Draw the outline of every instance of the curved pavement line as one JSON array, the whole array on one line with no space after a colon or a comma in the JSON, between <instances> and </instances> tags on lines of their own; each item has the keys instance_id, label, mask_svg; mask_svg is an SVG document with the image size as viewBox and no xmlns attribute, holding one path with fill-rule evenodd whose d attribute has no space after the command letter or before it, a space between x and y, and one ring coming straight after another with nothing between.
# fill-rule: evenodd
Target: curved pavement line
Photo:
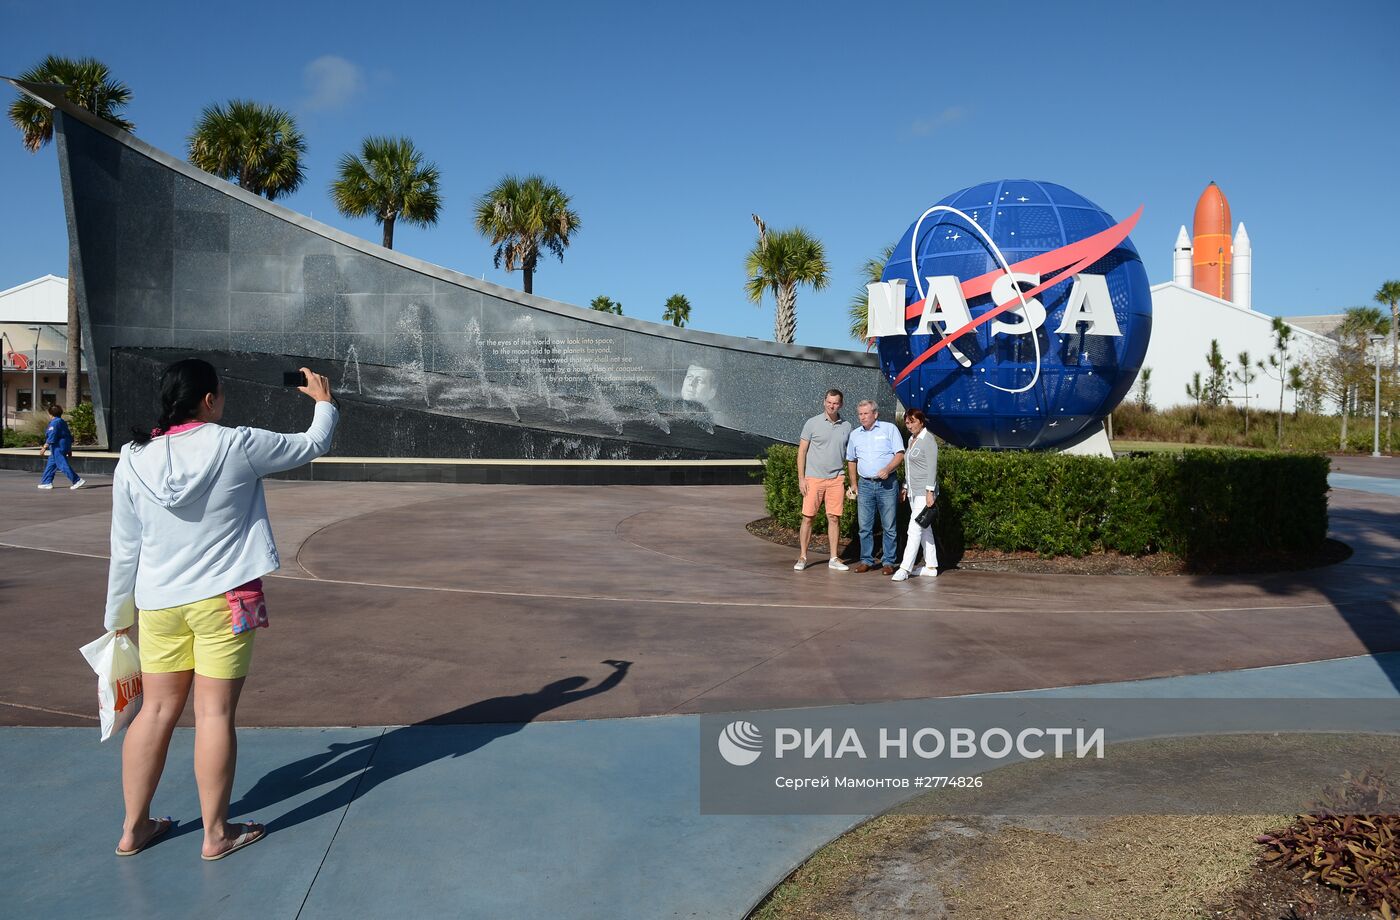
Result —
<instances>
[{"instance_id":1,"label":"curved pavement line","mask_svg":"<svg viewBox=\"0 0 1400 920\"><path fill-rule=\"evenodd\" d=\"M989 607L963 611L941 608L893 608L884 606L885 597L856 608L851 604L805 604L706 600L625 596L564 594L536 592L508 591L325 578L313 575L312 580L322 584L485 596L517 597L530 599L595 601L717 607L881 611L893 614L916 614L925 609L972 615L1025 612L1021 607ZM1098 614L1245 613L1284 610L1332 609L1363 603L1374 598L1368 596L1341 603L1318 603L1215 607L1102 608L1092 612ZM96 554L0 542L0 548L4 548L104 560L110 557ZM979 598L987 596L977 592L946 591L941 593ZM303 581L308 580L291 575L272 573L263 577ZM1047 611L1046 616L1053 616L1058 611ZM967 572L972 577L983 573Z\"/></svg>"}]
</instances>

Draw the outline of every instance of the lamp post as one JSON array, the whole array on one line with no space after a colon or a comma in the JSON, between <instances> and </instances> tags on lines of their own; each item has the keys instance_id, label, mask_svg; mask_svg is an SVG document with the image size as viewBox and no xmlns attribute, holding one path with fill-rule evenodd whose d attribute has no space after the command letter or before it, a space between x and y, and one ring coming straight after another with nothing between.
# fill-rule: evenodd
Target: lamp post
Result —
<instances>
[{"instance_id":1,"label":"lamp post","mask_svg":"<svg viewBox=\"0 0 1400 920\"><path fill-rule=\"evenodd\" d=\"M4 370L0 367L0 438L3 438L3 432L8 430L8 387L4 377ZM10 341L8 336L0 331L0 355L8 355L4 352L5 344ZM13 352L13 345L11 341L9 350Z\"/></svg>"},{"instance_id":2,"label":"lamp post","mask_svg":"<svg viewBox=\"0 0 1400 920\"><path fill-rule=\"evenodd\" d=\"M27 327L29 331L34 331L36 334L34 350L34 358L31 366L32 372L32 382L31 411L37 411L39 399L38 378L38 357L40 340L40 336L42 332L42 327L36 326L34 327Z\"/></svg>"},{"instance_id":3,"label":"lamp post","mask_svg":"<svg viewBox=\"0 0 1400 920\"><path fill-rule=\"evenodd\" d=\"M1381 352L1380 343L1384 341L1386 336L1378 334L1372 334L1368 336L1375 363L1375 385L1373 444L1372 457L1377 458L1382 456L1379 448L1380 396L1380 374Z\"/></svg>"}]
</instances>

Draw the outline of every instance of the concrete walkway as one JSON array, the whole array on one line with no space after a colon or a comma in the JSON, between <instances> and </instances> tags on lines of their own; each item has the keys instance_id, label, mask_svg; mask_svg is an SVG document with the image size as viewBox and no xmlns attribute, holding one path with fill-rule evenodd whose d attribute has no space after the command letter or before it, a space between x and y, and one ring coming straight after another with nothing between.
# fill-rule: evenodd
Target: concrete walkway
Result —
<instances>
[{"instance_id":1,"label":"concrete walkway","mask_svg":"<svg viewBox=\"0 0 1400 920\"><path fill-rule=\"evenodd\" d=\"M357 483L268 483L268 498L284 568L268 582L272 628L262 635L240 716L246 725L285 727L503 722L693 713L911 699L1209 672L1400 650L1400 496L1338 488L1331 496L1331 534L1356 550L1347 562L1318 569L1245 577L1052 576L964 570L898 584L878 575L791 569L795 551L749 537L743 526L762 513L761 487L532 487ZM27 614L9 619L0 661L0 725L82 725L91 721L91 676L74 650L98 634L105 589L110 490L98 482L92 490L39 492L23 474L0 472L0 605ZM625 661L623 677L604 692L582 691L615 673L610 661ZM1395 481L1368 475L1360 485Z\"/></svg>"},{"instance_id":2,"label":"concrete walkway","mask_svg":"<svg viewBox=\"0 0 1400 920\"><path fill-rule=\"evenodd\" d=\"M270 837L220 863L201 862L189 732L177 735L155 809L182 822L169 838L130 860L112 856L120 820L117 744L98 745L94 729L14 728L0 732L0 770L8 778L3 817L20 832L0 837L7 917L165 918L258 916L272 918L411 917L610 918L739 918L812 852L861 819L847 816L773 817L703 816L698 812L698 716L517 724L360 729L243 729L234 816L268 823ZM1054 691L1048 694L1111 697L1397 697L1400 654L1380 656Z\"/></svg>"},{"instance_id":3,"label":"concrete walkway","mask_svg":"<svg viewBox=\"0 0 1400 920\"><path fill-rule=\"evenodd\" d=\"M1338 469L1331 498L1333 535L1355 548L1349 561L1326 569L1245 578L1120 578L960 572L898 586L878 577L791 571L792 552L746 537L742 524L761 513L756 487L551 489L474 486L276 483L267 490L285 566L269 591L275 605L244 700L235 817L268 823L273 836L221 863L201 862L189 732L178 734L154 808L181 821L173 836L131 860L113 857L120 817L119 746L97 744L90 675L75 649L100 631L110 491L34 491L32 477L0 472L0 617L8 637L0 652L0 761L8 787L0 811L15 831L0 837L5 916L135 918L249 915L275 917L739 917L813 851L860 819L856 816L762 817L706 816L698 813L698 713L999 692L1071 695L1396 697L1400 681L1400 500L1388 465Z\"/></svg>"}]
</instances>

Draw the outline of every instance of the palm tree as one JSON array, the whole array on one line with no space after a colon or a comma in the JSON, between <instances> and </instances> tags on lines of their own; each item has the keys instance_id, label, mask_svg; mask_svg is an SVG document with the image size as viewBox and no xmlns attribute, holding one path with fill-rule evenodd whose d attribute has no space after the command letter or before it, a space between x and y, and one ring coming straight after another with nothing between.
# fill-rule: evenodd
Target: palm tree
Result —
<instances>
[{"instance_id":1,"label":"palm tree","mask_svg":"<svg viewBox=\"0 0 1400 920\"><path fill-rule=\"evenodd\" d=\"M1388 333L1390 346L1392 353L1392 367L1400 363L1400 339L1397 335L1400 324L1400 280L1388 280L1381 285L1373 297L1377 302L1389 306L1390 312L1390 320Z\"/></svg>"},{"instance_id":2,"label":"palm tree","mask_svg":"<svg viewBox=\"0 0 1400 920\"><path fill-rule=\"evenodd\" d=\"M295 191L304 180L301 160L306 151L306 143L292 115L284 110L252 101L234 99L225 105L213 104L203 109L188 140L189 160L196 167L237 184L244 189L272 200Z\"/></svg>"},{"instance_id":3,"label":"palm tree","mask_svg":"<svg viewBox=\"0 0 1400 920\"><path fill-rule=\"evenodd\" d=\"M395 222L401 219L409 223L426 227L436 223L441 203L439 188L440 173L435 164L426 161L410 139L373 136L365 138L359 155L346 153L339 163L339 177L331 186L332 198L340 212L351 217L373 216L383 227L383 247L392 249Z\"/></svg>"},{"instance_id":4,"label":"palm tree","mask_svg":"<svg viewBox=\"0 0 1400 920\"><path fill-rule=\"evenodd\" d=\"M891 244L884 249L881 256L867 260L861 268L862 279L860 288L853 296L849 304L850 332L852 338L863 342L867 341L869 301L866 284L881 282L885 266L893 255L895 244Z\"/></svg>"},{"instance_id":5,"label":"palm tree","mask_svg":"<svg viewBox=\"0 0 1400 920\"><path fill-rule=\"evenodd\" d=\"M93 58L75 59L51 55L19 77L21 82L59 84L66 87L65 95L70 101L105 121L129 132L134 130L134 124L119 113L131 100L131 92L126 85L112 78L106 65ZM22 93L9 107L9 119L22 134L24 147L35 154L53 139L52 109ZM70 257L69 268L65 405L71 408L78 404L81 391L81 332L73 265Z\"/></svg>"},{"instance_id":6,"label":"palm tree","mask_svg":"<svg viewBox=\"0 0 1400 920\"><path fill-rule=\"evenodd\" d=\"M821 242L801 228L769 232L760 222L760 238L746 258L747 296L754 304L761 304L764 292L773 292L777 305L775 316L775 340L784 343L793 343L796 329L796 295L798 285L808 284L815 290L822 290L828 285L829 269Z\"/></svg>"},{"instance_id":7,"label":"palm tree","mask_svg":"<svg viewBox=\"0 0 1400 920\"><path fill-rule=\"evenodd\" d=\"M598 295L590 304L590 308L595 311L608 313L618 315L622 315L622 303L613 301L605 295Z\"/></svg>"},{"instance_id":8,"label":"palm tree","mask_svg":"<svg viewBox=\"0 0 1400 920\"><path fill-rule=\"evenodd\" d=\"M688 323L691 311L691 306L687 298L682 293L676 293L666 300L663 315L663 322L669 322L678 328L683 327Z\"/></svg>"},{"instance_id":9,"label":"palm tree","mask_svg":"<svg viewBox=\"0 0 1400 920\"><path fill-rule=\"evenodd\" d=\"M1342 320L1335 332L1335 336L1344 340L1364 341L1370 334L1384 334L1388 327L1383 313L1378 307L1364 306L1345 308Z\"/></svg>"},{"instance_id":10,"label":"palm tree","mask_svg":"<svg viewBox=\"0 0 1400 920\"><path fill-rule=\"evenodd\" d=\"M495 246L494 264L498 269L504 260L507 271L521 270L523 274L523 291L533 293L533 277L541 250L549 250L562 262L564 251L580 228L578 213L569 208L570 198L558 187L537 174L525 177L505 176L495 187L479 198L476 204L475 228Z\"/></svg>"}]
</instances>

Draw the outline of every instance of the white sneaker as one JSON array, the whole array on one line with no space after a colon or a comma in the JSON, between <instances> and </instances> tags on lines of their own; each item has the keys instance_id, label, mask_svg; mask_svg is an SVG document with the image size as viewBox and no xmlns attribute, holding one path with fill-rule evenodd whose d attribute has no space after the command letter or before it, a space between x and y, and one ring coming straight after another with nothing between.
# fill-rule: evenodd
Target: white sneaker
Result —
<instances>
[{"instance_id":1,"label":"white sneaker","mask_svg":"<svg viewBox=\"0 0 1400 920\"><path fill-rule=\"evenodd\" d=\"M937 577L938 573L938 570L936 566L928 567L930 566L926 566L918 573L920 577Z\"/></svg>"},{"instance_id":2,"label":"white sneaker","mask_svg":"<svg viewBox=\"0 0 1400 920\"><path fill-rule=\"evenodd\" d=\"M806 558L800 558L794 563L793 568L796 571L804 571L808 564Z\"/></svg>"},{"instance_id":3,"label":"white sneaker","mask_svg":"<svg viewBox=\"0 0 1400 920\"><path fill-rule=\"evenodd\" d=\"M849 567L834 556L828 561L828 567L833 570L840 571L849 571Z\"/></svg>"},{"instance_id":4,"label":"white sneaker","mask_svg":"<svg viewBox=\"0 0 1400 920\"><path fill-rule=\"evenodd\" d=\"M80 478L77 482L73 483L69 488L72 490L77 490L83 488L86 484L84 479Z\"/></svg>"},{"instance_id":5,"label":"white sneaker","mask_svg":"<svg viewBox=\"0 0 1400 920\"><path fill-rule=\"evenodd\" d=\"M37 488L43 490L51 490L53 487L51 483L42 483L38 484Z\"/></svg>"},{"instance_id":6,"label":"white sneaker","mask_svg":"<svg viewBox=\"0 0 1400 920\"><path fill-rule=\"evenodd\" d=\"M902 582L908 580L910 576L909 572L902 568L899 568L894 574L891 580L897 582Z\"/></svg>"}]
</instances>

